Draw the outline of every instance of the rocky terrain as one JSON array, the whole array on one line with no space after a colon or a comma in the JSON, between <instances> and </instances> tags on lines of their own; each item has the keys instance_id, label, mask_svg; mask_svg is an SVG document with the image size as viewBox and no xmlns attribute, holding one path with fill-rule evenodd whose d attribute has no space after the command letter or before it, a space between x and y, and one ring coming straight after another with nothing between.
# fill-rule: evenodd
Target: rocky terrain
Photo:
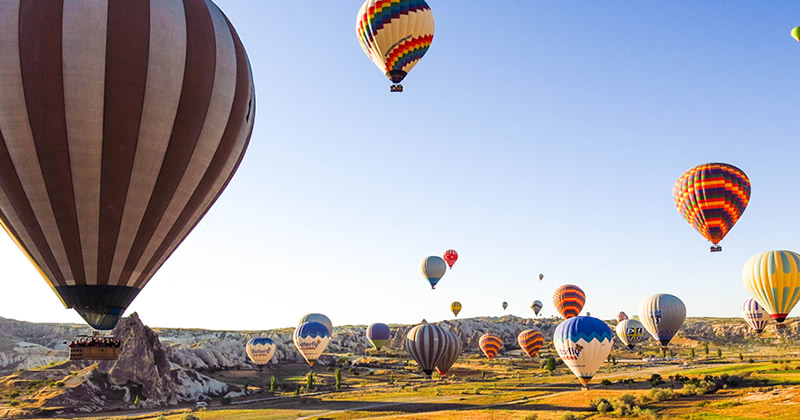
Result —
<instances>
[{"instance_id":1,"label":"rocky terrain","mask_svg":"<svg viewBox=\"0 0 800 420\"><path fill-rule=\"evenodd\" d=\"M0 318L0 375L9 375L0 378L0 392L48 384L39 391L27 396L25 409L0 406L0 417L13 415L59 413L66 411L98 411L130 407L137 399L140 407L166 406L205 398L242 395L243 390L212 378L206 375L221 370L254 368L243 351L244 343L253 336L268 336L276 342L278 348L271 363L303 362L292 342L292 328L255 332L240 332L185 329L149 329L135 313L121 321L113 333L122 343L119 361L85 362L66 362L68 355L66 342L78 335L91 332L87 327L61 324L37 324ZM552 318L530 319L507 316L448 320L438 323L444 328L454 332L462 339L466 353L478 353L478 338L488 331L503 338L505 352L518 349L516 337L525 328L539 328L548 339L560 320ZM678 345L694 345L700 342L722 345L741 345L758 342L764 344L781 342L776 337L774 323L759 338L739 319L691 318L686 321L674 343ZM334 328L333 336L325 355L317 363L324 365L331 364L342 354L366 355L370 346L365 335L365 326L342 326ZM411 325L391 325L392 337L385 352L403 355L403 340ZM800 338L800 323L789 320L785 340L796 343ZM612 328L616 321L609 321Z\"/></svg>"}]
</instances>

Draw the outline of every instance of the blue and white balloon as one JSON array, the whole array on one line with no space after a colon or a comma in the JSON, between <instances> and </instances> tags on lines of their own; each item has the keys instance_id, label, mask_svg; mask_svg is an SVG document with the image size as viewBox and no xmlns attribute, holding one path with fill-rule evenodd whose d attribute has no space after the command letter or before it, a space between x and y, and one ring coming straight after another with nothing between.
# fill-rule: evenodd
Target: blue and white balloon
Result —
<instances>
[{"instance_id":1,"label":"blue and white balloon","mask_svg":"<svg viewBox=\"0 0 800 420\"><path fill-rule=\"evenodd\" d=\"M328 345L330 341L331 337L329 329L324 325L318 322L306 322L297 327L293 336L294 344L309 365L313 365L316 360L321 356Z\"/></svg>"},{"instance_id":2,"label":"blue and white balloon","mask_svg":"<svg viewBox=\"0 0 800 420\"><path fill-rule=\"evenodd\" d=\"M273 340L265 337L256 337L250 339L246 344L245 348L248 358L255 364L260 366L268 363L273 356L276 350L276 346Z\"/></svg>"},{"instance_id":3,"label":"blue and white balloon","mask_svg":"<svg viewBox=\"0 0 800 420\"><path fill-rule=\"evenodd\" d=\"M558 325L554 332L553 343L559 356L578 378L585 388L588 383L607 358L612 348L614 335L609 327L601 320L587 316L576 316L568 319Z\"/></svg>"}]
</instances>

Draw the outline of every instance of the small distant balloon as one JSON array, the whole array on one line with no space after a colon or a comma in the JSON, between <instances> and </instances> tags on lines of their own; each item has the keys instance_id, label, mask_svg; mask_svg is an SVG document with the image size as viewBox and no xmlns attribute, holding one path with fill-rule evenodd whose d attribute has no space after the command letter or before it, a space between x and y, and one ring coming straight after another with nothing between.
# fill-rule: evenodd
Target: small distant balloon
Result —
<instances>
[{"instance_id":1,"label":"small distant balloon","mask_svg":"<svg viewBox=\"0 0 800 420\"><path fill-rule=\"evenodd\" d=\"M245 348L248 358L255 364L260 366L268 363L274 355L276 349L276 345L272 339L264 337L256 337L250 339L246 344Z\"/></svg>"},{"instance_id":2,"label":"small distant balloon","mask_svg":"<svg viewBox=\"0 0 800 420\"><path fill-rule=\"evenodd\" d=\"M376 349L376 350L380 350L388 341L391 336L391 331L387 324L380 323L372 323L367 329L366 333L367 337L370 342Z\"/></svg>"},{"instance_id":3,"label":"small distant balloon","mask_svg":"<svg viewBox=\"0 0 800 420\"><path fill-rule=\"evenodd\" d=\"M616 319L618 323L628 319L627 313L620 311L616 317Z\"/></svg>"},{"instance_id":4,"label":"small distant balloon","mask_svg":"<svg viewBox=\"0 0 800 420\"><path fill-rule=\"evenodd\" d=\"M532 303L531 307L536 315L538 315L540 312L543 306L543 304L540 300L536 300Z\"/></svg>"},{"instance_id":5,"label":"small distant balloon","mask_svg":"<svg viewBox=\"0 0 800 420\"><path fill-rule=\"evenodd\" d=\"M504 310L506 310L508 306L508 303L506 302L502 302L502 306Z\"/></svg>"},{"instance_id":6,"label":"small distant balloon","mask_svg":"<svg viewBox=\"0 0 800 420\"><path fill-rule=\"evenodd\" d=\"M533 358L543 346L544 342L544 337L540 330L534 329L528 329L521 332L518 336L518 343L520 347L529 357Z\"/></svg>"},{"instance_id":7,"label":"small distant balloon","mask_svg":"<svg viewBox=\"0 0 800 420\"><path fill-rule=\"evenodd\" d=\"M542 281L544 277L544 275L540 273L538 276L539 280Z\"/></svg>"},{"instance_id":8,"label":"small distant balloon","mask_svg":"<svg viewBox=\"0 0 800 420\"><path fill-rule=\"evenodd\" d=\"M442 277L446 273L447 265L441 257L435 256L428 256L422 262L420 268L422 274L429 282L433 290Z\"/></svg>"},{"instance_id":9,"label":"small distant balloon","mask_svg":"<svg viewBox=\"0 0 800 420\"><path fill-rule=\"evenodd\" d=\"M456 317L457 317L460 312L462 308L462 304L460 302L456 301L453 301L450 306L451 310Z\"/></svg>"},{"instance_id":10,"label":"small distant balloon","mask_svg":"<svg viewBox=\"0 0 800 420\"><path fill-rule=\"evenodd\" d=\"M458 255L457 251L456 251L452 249L445 251L443 258L448 265L451 269L458 259Z\"/></svg>"},{"instance_id":11,"label":"small distant balloon","mask_svg":"<svg viewBox=\"0 0 800 420\"><path fill-rule=\"evenodd\" d=\"M479 347L489 360L493 359L499 352L502 349L503 345L502 339L499 336L487 333L480 337L479 342Z\"/></svg>"}]
</instances>

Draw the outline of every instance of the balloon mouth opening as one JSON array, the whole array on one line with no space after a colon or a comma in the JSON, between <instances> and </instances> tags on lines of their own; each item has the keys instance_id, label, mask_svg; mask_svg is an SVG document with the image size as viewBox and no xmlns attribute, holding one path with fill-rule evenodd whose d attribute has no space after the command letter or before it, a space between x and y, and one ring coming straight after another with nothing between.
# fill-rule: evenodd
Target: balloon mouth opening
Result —
<instances>
[{"instance_id":1,"label":"balloon mouth opening","mask_svg":"<svg viewBox=\"0 0 800 420\"><path fill-rule=\"evenodd\" d=\"M771 317L775 319L776 321L780 323L785 321L785 320L788 315L789 314L771 314Z\"/></svg>"},{"instance_id":2,"label":"balloon mouth opening","mask_svg":"<svg viewBox=\"0 0 800 420\"><path fill-rule=\"evenodd\" d=\"M114 307L100 309L92 308L74 308L77 313L93 328L97 330L111 330L117 325L126 308Z\"/></svg>"},{"instance_id":3,"label":"balloon mouth opening","mask_svg":"<svg viewBox=\"0 0 800 420\"><path fill-rule=\"evenodd\" d=\"M631 350L634 350L632 349L636 346L634 345L631 344L631 345L626 346Z\"/></svg>"},{"instance_id":4,"label":"balloon mouth opening","mask_svg":"<svg viewBox=\"0 0 800 420\"><path fill-rule=\"evenodd\" d=\"M433 370L434 369L423 369L423 372L429 377L431 377Z\"/></svg>"},{"instance_id":5,"label":"balloon mouth opening","mask_svg":"<svg viewBox=\"0 0 800 420\"><path fill-rule=\"evenodd\" d=\"M393 83L398 84L406 77L407 74L408 73L402 70L391 70L386 73L386 74Z\"/></svg>"},{"instance_id":6,"label":"balloon mouth opening","mask_svg":"<svg viewBox=\"0 0 800 420\"><path fill-rule=\"evenodd\" d=\"M583 387L584 390L588 390L589 388L589 382L592 378L591 377L587 378L580 377L578 378Z\"/></svg>"}]
</instances>

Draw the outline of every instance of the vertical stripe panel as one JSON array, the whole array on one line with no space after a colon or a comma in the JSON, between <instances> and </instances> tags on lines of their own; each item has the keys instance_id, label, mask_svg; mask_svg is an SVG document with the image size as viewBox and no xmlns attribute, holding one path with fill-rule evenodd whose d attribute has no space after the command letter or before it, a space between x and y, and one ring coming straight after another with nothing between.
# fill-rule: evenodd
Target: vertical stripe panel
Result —
<instances>
[{"instance_id":1,"label":"vertical stripe panel","mask_svg":"<svg viewBox=\"0 0 800 420\"><path fill-rule=\"evenodd\" d=\"M64 0L62 41L65 113L67 134L69 141L69 153L72 171L72 183L75 194L75 205L80 233L80 241L87 285L97 284L97 266L100 201L100 180L102 159L104 94L107 10L107 3L90 3L80 0Z\"/></svg>"},{"instance_id":2,"label":"vertical stripe panel","mask_svg":"<svg viewBox=\"0 0 800 420\"><path fill-rule=\"evenodd\" d=\"M150 262L157 258L156 253L163 243L168 233L174 228L179 229L183 226L176 225L176 221L197 189L206 172L220 144L231 113L236 88L237 68L236 52L232 37L224 17L210 2L206 1L206 6L211 16L214 27L216 56L216 64L213 88L206 117L196 146L182 179L146 249L133 272L142 273ZM188 220L183 223L192 223Z\"/></svg>"},{"instance_id":3,"label":"vertical stripe panel","mask_svg":"<svg viewBox=\"0 0 800 420\"><path fill-rule=\"evenodd\" d=\"M132 1L113 1L108 3L108 32L106 44L106 73L105 110L103 131L104 139L102 158L100 224L98 275L98 284L114 284L114 279L109 278L118 241L139 134L145 90L149 57L149 37L141 36L150 32L150 8L148 0Z\"/></svg>"},{"instance_id":4,"label":"vertical stripe panel","mask_svg":"<svg viewBox=\"0 0 800 420\"><path fill-rule=\"evenodd\" d=\"M181 93L186 55L186 36L185 15L182 2L171 0L151 0L150 44L146 86L142 116L132 173L125 205L125 212L122 220L110 275L110 283L117 285L124 265L141 222L162 164L173 126Z\"/></svg>"},{"instance_id":5,"label":"vertical stripe panel","mask_svg":"<svg viewBox=\"0 0 800 420\"><path fill-rule=\"evenodd\" d=\"M6 189L6 193L20 216L26 218L26 222L38 227L30 233L35 244L32 248L38 248L55 276L52 280L56 283L64 285L74 284L66 255L62 246L55 217L52 210L40 167L28 116L23 85L19 39L19 14L21 5L19 0L0 1L0 18L2 22L0 36L0 129L5 139L5 153L15 173L13 177L18 178L23 194ZM23 208L18 206L26 206L31 211L25 215ZM59 266L64 267L63 273L59 270ZM28 218L32 214L35 219Z\"/></svg>"},{"instance_id":6,"label":"vertical stripe panel","mask_svg":"<svg viewBox=\"0 0 800 420\"><path fill-rule=\"evenodd\" d=\"M141 273L135 270L183 176L199 138L203 124L206 118L211 97L216 65L215 53L216 47L211 17L203 0L184 0L187 34L186 63L181 96L169 145L151 197L144 214L140 228L135 238L120 278L120 284L128 284L139 281Z\"/></svg>"}]
</instances>

